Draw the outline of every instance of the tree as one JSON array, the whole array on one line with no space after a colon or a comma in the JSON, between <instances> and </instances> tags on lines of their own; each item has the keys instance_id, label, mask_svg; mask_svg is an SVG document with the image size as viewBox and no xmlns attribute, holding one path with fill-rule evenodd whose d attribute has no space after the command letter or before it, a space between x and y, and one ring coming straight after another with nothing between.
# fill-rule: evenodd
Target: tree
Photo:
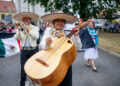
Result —
<instances>
[{"instance_id":1,"label":"tree","mask_svg":"<svg viewBox=\"0 0 120 86\"><path fill-rule=\"evenodd\" d=\"M69 13L75 15L79 15L80 17L81 18L85 20L86 20L93 17L97 18L101 16L105 16L104 17L110 20L112 16L112 14L116 13L119 5L117 4L120 3L120 0L24 0L32 4L34 4L32 3L36 4L40 3L40 5L45 7L45 11L47 12L48 11L56 12L55 11L61 10L65 13Z\"/></svg>"}]
</instances>

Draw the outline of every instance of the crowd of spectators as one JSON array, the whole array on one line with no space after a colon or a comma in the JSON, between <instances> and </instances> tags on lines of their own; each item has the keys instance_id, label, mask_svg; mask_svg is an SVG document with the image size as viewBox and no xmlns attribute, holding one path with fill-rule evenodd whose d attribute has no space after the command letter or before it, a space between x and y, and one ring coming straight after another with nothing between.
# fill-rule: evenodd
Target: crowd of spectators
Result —
<instances>
[{"instance_id":1,"label":"crowd of spectators","mask_svg":"<svg viewBox=\"0 0 120 86\"><path fill-rule=\"evenodd\" d=\"M108 21L104 24L106 25L103 25L103 30L106 32L120 32L120 21L118 22L112 23Z\"/></svg>"},{"instance_id":2,"label":"crowd of spectators","mask_svg":"<svg viewBox=\"0 0 120 86\"><path fill-rule=\"evenodd\" d=\"M11 23L8 23L0 22L0 39L8 38L13 37L16 32L15 27L15 25Z\"/></svg>"},{"instance_id":3,"label":"crowd of spectators","mask_svg":"<svg viewBox=\"0 0 120 86\"><path fill-rule=\"evenodd\" d=\"M0 22L0 33L15 33L15 29L14 24L10 23L8 23Z\"/></svg>"}]
</instances>

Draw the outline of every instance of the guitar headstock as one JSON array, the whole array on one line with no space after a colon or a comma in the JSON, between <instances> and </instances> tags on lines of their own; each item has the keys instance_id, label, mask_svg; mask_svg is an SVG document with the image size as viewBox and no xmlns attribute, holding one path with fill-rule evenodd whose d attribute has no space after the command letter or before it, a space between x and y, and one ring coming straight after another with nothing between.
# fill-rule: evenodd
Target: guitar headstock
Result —
<instances>
[{"instance_id":1,"label":"guitar headstock","mask_svg":"<svg viewBox=\"0 0 120 86\"><path fill-rule=\"evenodd\" d=\"M88 24L88 20L87 22L83 22L78 24L77 29L73 29L73 31L69 34L66 36L69 38L78 30L82 29L84 27Z\"/></svg>"},{"instance_id":2,"label":"guitar headstock","mask_svg":"<svg viewBox=\"0 0 120 86\"><path fill-rule=\"evenodd\" d=\"M77 28L80 29L84 27L88 24L88 21L84 22L83 22L78 25Z\"/></svg>"}]
</instances>

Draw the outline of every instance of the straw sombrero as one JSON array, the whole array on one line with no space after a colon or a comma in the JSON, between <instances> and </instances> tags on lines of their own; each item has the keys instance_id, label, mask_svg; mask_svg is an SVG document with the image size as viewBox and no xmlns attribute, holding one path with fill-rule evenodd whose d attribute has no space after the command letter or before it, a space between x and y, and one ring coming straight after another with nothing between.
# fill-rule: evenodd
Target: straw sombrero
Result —
<instances>
[{"instance_id":1,"label":"straw sombrero","mask_svg":"<svg viewBox=\"0 0 120 86\"><path fill-rule=\"evenodd\" d=\"M41 19L46 22L52 23L54 21L52 20L58 19L62 19L66 20L66 23L72 23L78 21L78 18L72 15L67 14L60 12L56 13L53 13L42 16Z\"/></svg>"},{"instance_id":2,"label":"straw sombrero","mask_svg":"<svg viewBox=\"0 0 120 86\"><path fill-rule=\"evenodd\" d=\"M25 17L28 17L32 19L33 21L37 21L39 17L38 15L30 12L23 12L16 14L14 17L14 19L18 21L23 21L21 20Z\"/></svg>"}]
</instances>

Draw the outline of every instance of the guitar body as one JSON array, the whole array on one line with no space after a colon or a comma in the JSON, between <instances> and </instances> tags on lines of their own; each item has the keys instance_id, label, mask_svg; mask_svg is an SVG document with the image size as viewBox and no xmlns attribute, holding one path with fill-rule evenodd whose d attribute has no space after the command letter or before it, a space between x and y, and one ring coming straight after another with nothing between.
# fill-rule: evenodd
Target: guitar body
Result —
<instances>
[{"instance_id":1,"label":"guitar body","mask_svg":"<svg viewBox=\"0 0 120 86\"><path fill-rule=\"evenodd\" d=\"M69 67L73 62L75 59L77 54L76 49L72 41L68 38L58 38L54 40L53 41L53 42L50 48L49 49L40 51L31 57L26 63L24 69L25 67L25 70L26 74L30 77L32 81L36 83L40 86L57 86L62 82L65 77ZM47 66L43 64L41 63L43 62L39 62L35 59L39 59L38 58L43 61L47 64Z\"/></svg>"}]
</instances>

